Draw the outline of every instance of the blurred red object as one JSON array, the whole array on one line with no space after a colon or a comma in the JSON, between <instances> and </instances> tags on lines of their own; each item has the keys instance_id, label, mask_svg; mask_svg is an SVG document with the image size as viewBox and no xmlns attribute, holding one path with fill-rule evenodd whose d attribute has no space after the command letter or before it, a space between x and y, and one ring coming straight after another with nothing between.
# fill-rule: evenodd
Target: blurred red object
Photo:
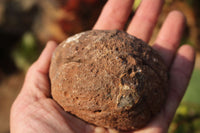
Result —
<instances>
[{"instance_id":1,"label":"blurred red object","mask_svg":"<svg viewBox=\"0 0 200 133\"><path fill-rule=\"evenodd\" d=\"M92 28L103 6L107 0L0 0L0 32L9 32L9 34L14 34L20 38L25 32L29 31L33 32L37 39L44 45L48 40L52 39L60 42L69 36L75 34L84 30L87 30Z\"/></svg>"},{"instance_id":2,"label":"blurred red object","mask_svg":"<svg viewBox=\"0 0 200 133\"><path fill-rule=\"evenodd\" d=\"M39 40L43 43L51 39L60 42L62 41L69 36L85 30L88 30L92 28L96 20L99 15L102 8L106 1L107 0L56 0L52 0L49 2L50 0L42 0L44 1L40 1L40 6L42 10L41 14L37 18L36 22L34 25L34 31L36 34Z\"/></svg>"},{"instance_id":3,"label":"blurred red object","mask_svg":"<svg viewBox=\"0 0 200 133\"><path fill-rule=\"evenodd\" d=\"M63 6L66 11L77 10L80 8L82 7L80 7L82 3L83 5L84 3L90 5L94 4L99 0L63 0L61 1L65 1L65 2L64 6Z\"/></svg>"}]
</instances>

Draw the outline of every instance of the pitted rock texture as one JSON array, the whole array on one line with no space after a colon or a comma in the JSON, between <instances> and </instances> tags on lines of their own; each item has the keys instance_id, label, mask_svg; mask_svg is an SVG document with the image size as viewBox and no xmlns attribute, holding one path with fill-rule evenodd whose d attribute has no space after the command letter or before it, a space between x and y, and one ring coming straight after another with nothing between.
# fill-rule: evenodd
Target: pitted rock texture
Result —
<instances>
[{"instance_id":1,"label":"pitted rock texture","mask_svg":"<svg viewBox=\"0 0 200 133\"><path fill-rule=\"evenodd\" d=\"M88 31L77 34L69 38L60 44L56 49L52 58L50 69L51 90L53 99L64 108L64 110L89 123L99 126L109 128L114 128L120 130L135 130L144 126L149 122L154 115L158 113L165 102L167 91L167 84L168 80L167 75L167 68L159 55L152 48L142 41L122 31L115 30L111 31L106 31L94 30L92 31Z\"/></svg>"}]
</instances>

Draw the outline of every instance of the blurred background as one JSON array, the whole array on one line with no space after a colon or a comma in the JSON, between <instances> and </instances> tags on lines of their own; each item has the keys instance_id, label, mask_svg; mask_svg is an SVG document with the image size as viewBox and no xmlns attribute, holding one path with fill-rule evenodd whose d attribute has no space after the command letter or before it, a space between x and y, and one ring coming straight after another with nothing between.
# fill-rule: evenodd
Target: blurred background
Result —
<instances>
[{"instance_id":1,"label":"blurred background","mask_svg":"<svg viewBox=\"0 0 200 133\"><path fill-rule=\"evenodd\" d=\"M79 32L91 29L98 17L103 6L106 2L106 0L0 0L0 133L9 133L9 119L10 107L20 90L24 79L25 74L28 68L38 57L48 40L54 40L59 43L69 36ZM166 2L150 43L151 45L155 38L162 24L168 13L172 10L180 10L187 16L187 25L181 43L183 44L187 43L191 45L196 49L197 53L195 68L188 89L172 123L169 130L170 133L200 133L200 100L199 96L200 92L200 0L166 0ZM136 0L131 14L129 20L130 21L141 0Z\"/></svg>"}]
</instances>

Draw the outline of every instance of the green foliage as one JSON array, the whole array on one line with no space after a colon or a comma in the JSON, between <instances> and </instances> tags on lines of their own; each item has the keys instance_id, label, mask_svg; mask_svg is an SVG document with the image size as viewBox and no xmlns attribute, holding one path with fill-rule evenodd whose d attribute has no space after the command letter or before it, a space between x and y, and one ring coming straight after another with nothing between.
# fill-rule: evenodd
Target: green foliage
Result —
<instances>
[{"instance_id":1,"label":"green foliage","mask_svg":"<svg viewBox=\"0 0 200 133\"><path fill-rule=\"evenodd\" d=\"M39 52L36 44L36 41L32 33L27 32L27 33L24 34L21 40L18 44L16 48L13 50L12 55L13 58L18 68L22 70L26 71L31 64L35 61L38 56Z\"/></svg>"},{"instance_id":2,"label":"green foliage","mask_svg":"<svg viewBox=\"0 0 200 133\"><path fill-rule=\"evenodd\" d=\"M185 0L188 5L193 6L194 4L194 0Z\"/></svg>"},{"instance_id":3,"label":"green foliage","mask_svg":"<svg viewBox=\"0 0 200 133\"><path fill-rule=\"evenodd\" d=\"M141 2L141 0L135 0L133 7L134 12L136 9L137 9Z\"/></svg>"},{"instance_id":4,"label":"green foliage","mask_svg":"<svg viewBox=\"0 0 200 133\"><path fill-rule=\"evenodd\" d=\"M198 69L194 69L194 72L193 72L191 80L185 95L183 99L183 102L188 103L199 104L200 106L200 101L199 97L200 91L200 70Z\"/></svg>"},{"instance_id":5,"label":"green foliage","mask_svg":"<svg viewBox=\"0 0 200 133\"><path fill-rule=\"evenodd\" d=\"M200 105L190 104L188 104L182 103L179 107L177 111L173 121L170 127L169 133L199 133L200 131Z\"/></svg>"}]
</instances>

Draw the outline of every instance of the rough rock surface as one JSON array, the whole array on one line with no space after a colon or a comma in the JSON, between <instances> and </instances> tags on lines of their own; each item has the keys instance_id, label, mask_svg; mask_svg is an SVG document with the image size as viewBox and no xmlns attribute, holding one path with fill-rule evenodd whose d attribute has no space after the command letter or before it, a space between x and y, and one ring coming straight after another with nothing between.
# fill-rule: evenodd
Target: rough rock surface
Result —
<instances>
[{"instance_id":1,"label":"rough rock surface","mask_svg":"<svg viewBox=\"0 0 200 133\"><path fill-rule=\"evenodd\" d=\"M134 130L142 127L147 124L152 117L159 112L165 101L167 93L167 68L159 55L152 48L142 41L122 31L115 30L113 31L104 31L94 30L77 34L69 38L60 44L56 49L52 59L50 70L50 74L52 94L53 98L68 112L89 123L99 126L121 130Z\"/></svg>"}]
</instances>

